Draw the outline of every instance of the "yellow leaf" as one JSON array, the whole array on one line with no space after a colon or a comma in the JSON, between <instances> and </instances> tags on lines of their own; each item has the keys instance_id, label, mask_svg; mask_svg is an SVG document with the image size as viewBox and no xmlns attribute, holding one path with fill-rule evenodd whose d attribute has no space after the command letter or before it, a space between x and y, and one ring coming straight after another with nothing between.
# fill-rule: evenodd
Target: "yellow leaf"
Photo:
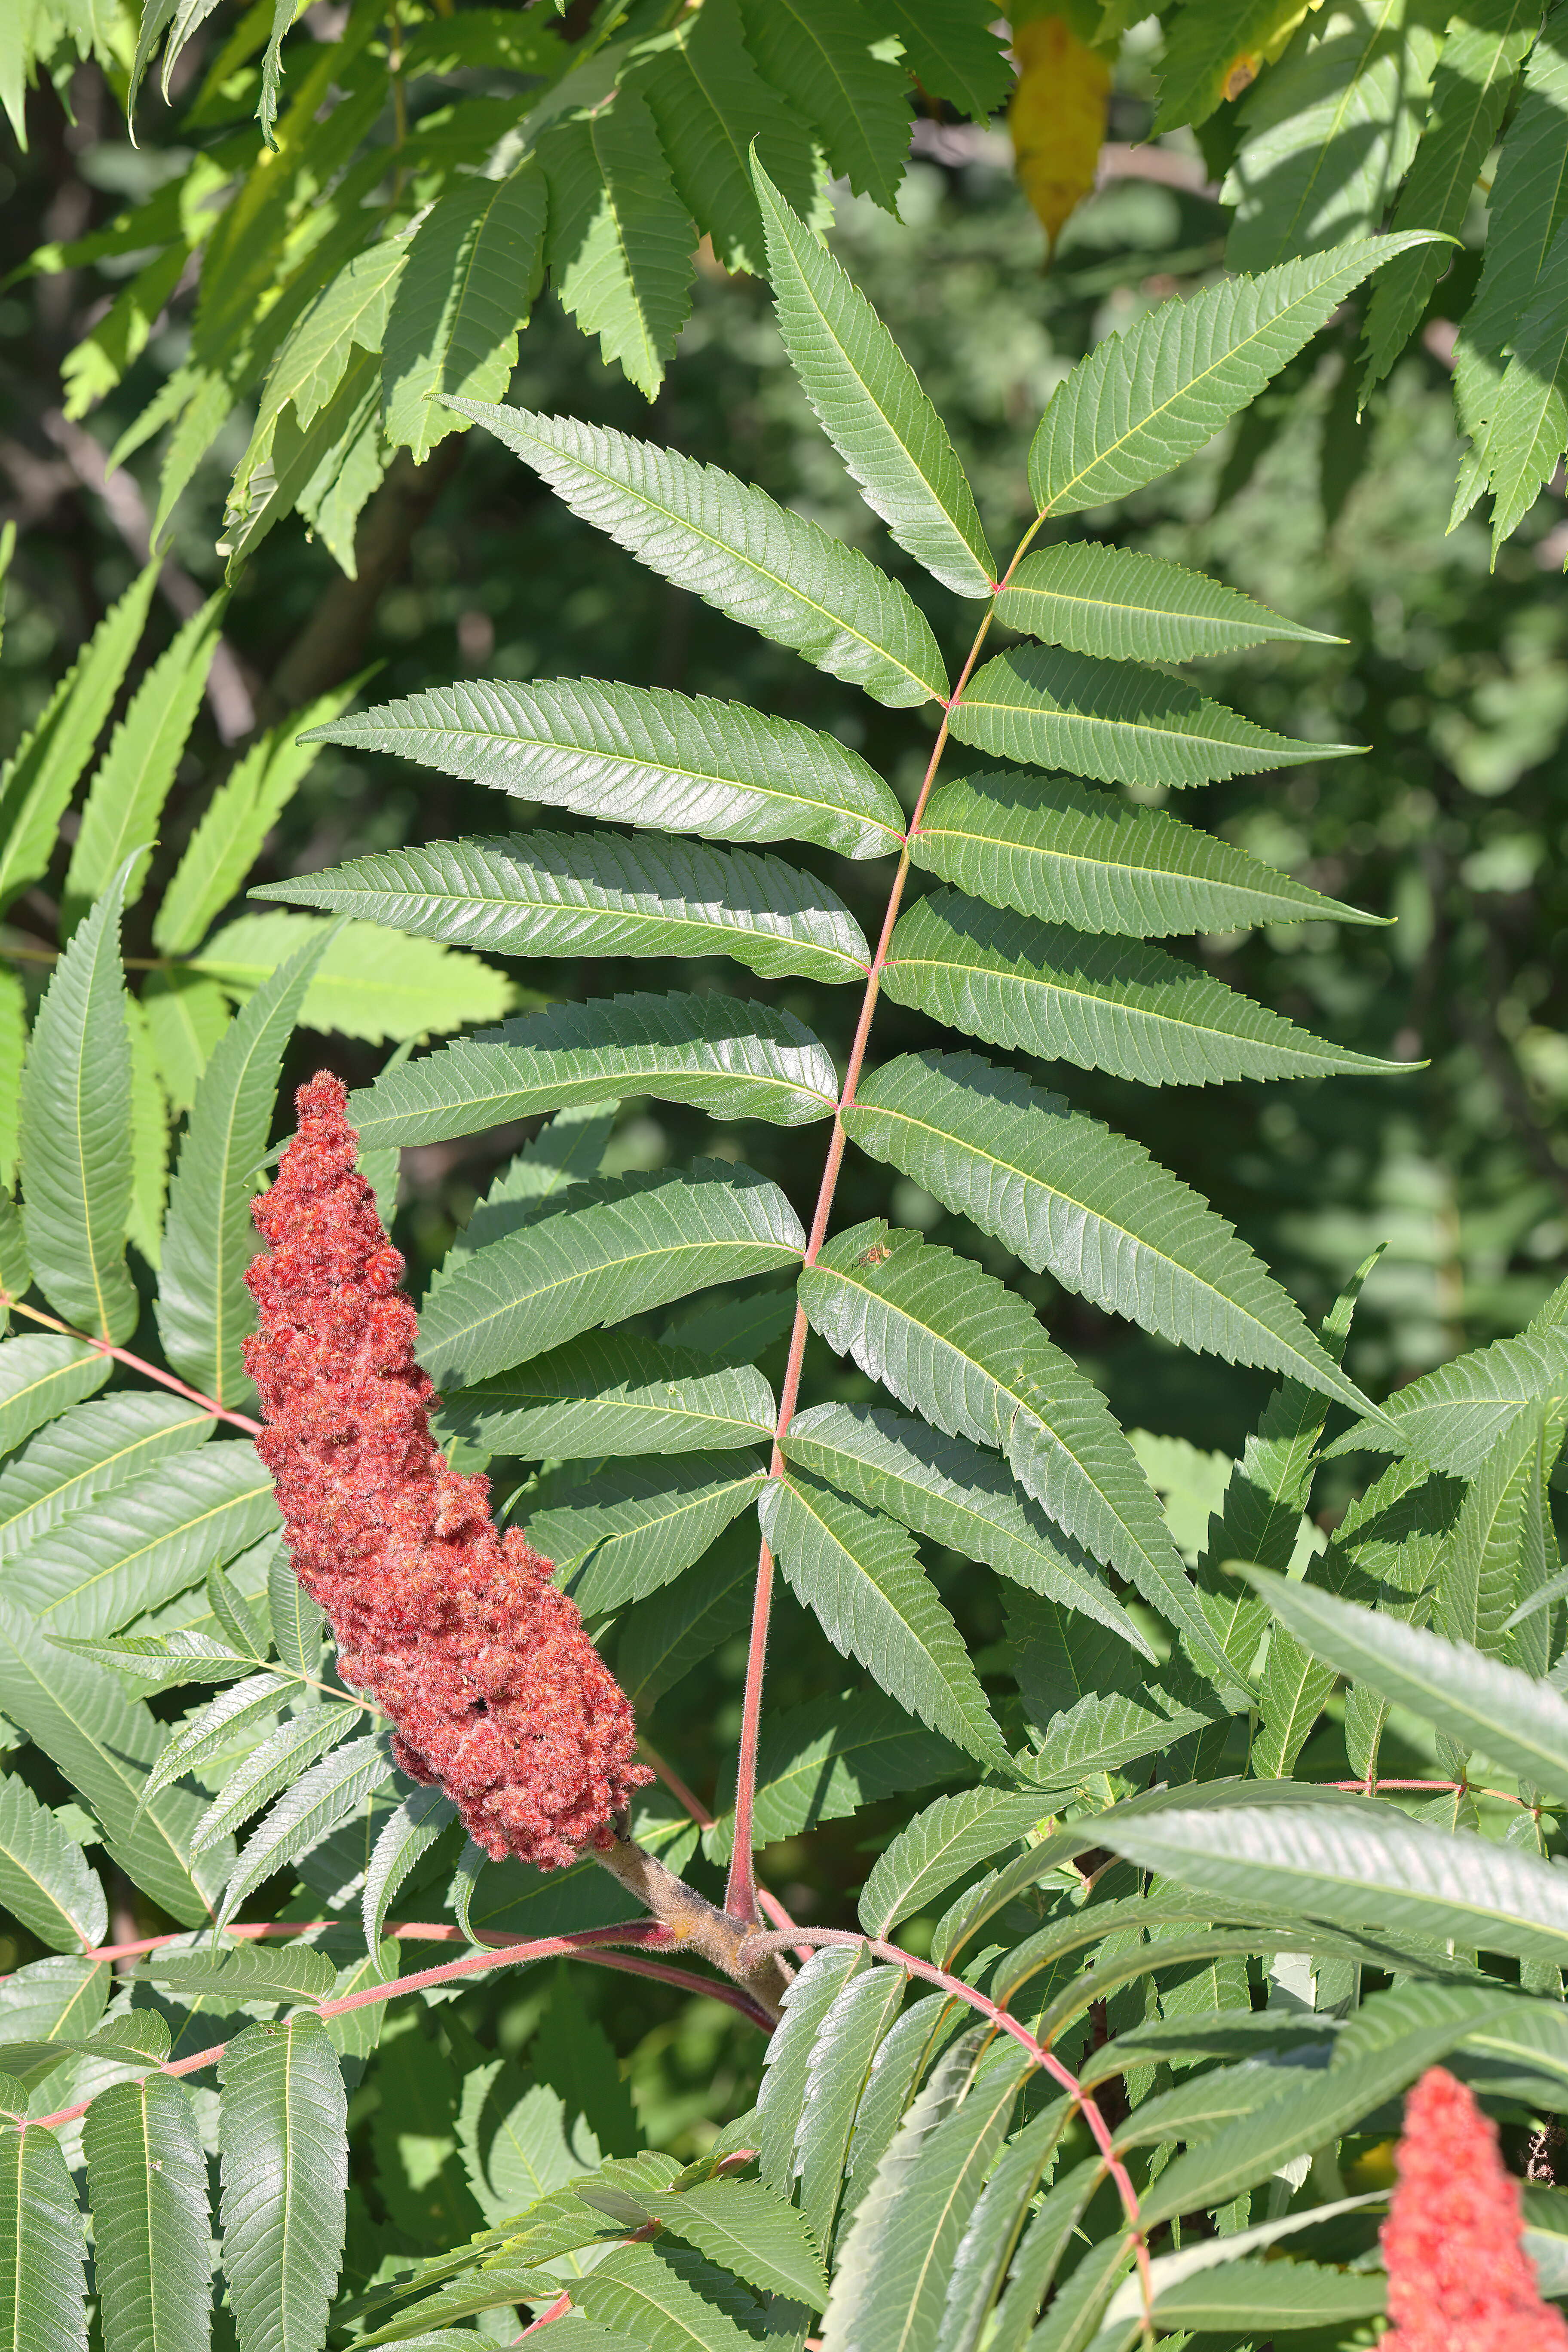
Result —
<instances>
[{"instance_id":1,"label":"yellow leaf","mask_svg":"<svg viewBox=\"0 0 1568 2352\"><path fill-rule=\"evenodd\" d=\"M1105 136L1111 69L1109 59L1082 40L1061 15L1038 16L1016 27L1012 42L1019 76L1008 113L1018 178L1052 245L1073 210L1093 189L1100 151Z\"/></svg>"}]
</instances>

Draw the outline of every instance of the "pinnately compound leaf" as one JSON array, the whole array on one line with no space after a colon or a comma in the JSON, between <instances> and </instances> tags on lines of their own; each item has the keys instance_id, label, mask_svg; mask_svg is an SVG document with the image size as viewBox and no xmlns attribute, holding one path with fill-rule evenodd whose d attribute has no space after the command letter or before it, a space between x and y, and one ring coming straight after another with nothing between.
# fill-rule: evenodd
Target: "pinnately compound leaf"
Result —
<instances>
[{"instance_id":1,"label":"pinnately compound leaf","mask_svg":"<svg viewBox=\"0 0 1568 2352\"><path fill-rule=\"evenodd\" d=\"M230 2044L219 2063L223 2258L240 2352L318 2352L342 2257L348 2172L345 2095L337 2053L320 2017L301 2011L284 2022L251 2026Z\"/></svg>"},{"instance_id":2,"label":"pinnately compound leaf","mask_svg":"<svg viewBox=\"0 0 1568 2352\"><path fill-rule=\"evenodd\" d=\"M857 288L780 194L760 165L752 165L767 239L768 268L785 349L818 417L874 510L881 516L896 541L946 585L963 596L987 597L994 582L994 562L965 478L944 426L891 335Z\"/></svg>"},{"instance_id":3,"label":"pinnately compound leaf","mask_svg":"<svg viewBox=\"0 0 1568 2352\"><path fill-rule=\"evenodd\" d=\"M268 886L252 895L361 916L418 937L517 956L731 956L766 977L799 974L831 983L864 982L871 954L858 926L834 891L781 859L650 836L537 832L500 837L469 837L373 854L336 868Z\"/></svg>"},{"instance_id":4,"label":"pinnately compound leaf","mask_svg":"<svg viewBox=\"0 0 1568 2352\"><path fill-rule=\"evenodd\" d=\"M191 2095L183 2082L153 2073L137 2081L117 2083L92 2099L83 2130L94 2238L95 2276L106 2343L120 2352L205 2352L210 2339L209 2249L206 2162Z\"/></svg>"},{"instance_id":5,"label":"pinnately compound leaf","mask_svg":"<svg viewBox=\"0 0 1568 2352\"><path fill-rule=\"evenodd\" d=\"M409 698L316 730L319 739L404 758L521 797L628 824L739 841L813 840L858 858L896 850L904 827L898 802L868 764L830 736L731 704L614 683L574 680L540 683L464 682Z\"/></svg>"},{"instance_id":6,"label":"pinnately compound leaf","mask_svg":"<svg viewBox=\"0 0 1568 2352\"><path fill-rule=\"evenodd\" d=\"M861 686L879 701L894 708L946 697L947 678L931 627L907 593L857 550L725 471L628 436L567 418L466 402L454 404L537 470L575 512L625 547L655 572L826 671Z\"/></svg>"},{"instance_id":7,"label":"pinnately compound leaf","mask_svg":"<svg viewBox=\"0 0 1568 2352\"><path fill-rule=\"evenodd\" d=\"M1133 1141L1070 1109L1062 1097L1037 1092L1022 1075L994 1067L976 1055L928 1053L902 1057L872 1075L843 1115L847 1132L871 1157L891 1163L952 1210L1004 1241L1034 1272L1045 1271L1104 1308L1181 1344L1284 1373L1362 1411L1366 1402L1313 1337L1296 1306L1224 1221Z\"/></svg>"},{"instance_id":8,"label":"pinnately compound leaf","mask_svg":"<svg viewBox=\"0 0 1568 2352\"><path fill-rule=\"evenodd\" d=\"M1160 811L1129 805L1120 798L1063 778L983 772L939 786L910 841L910 859L974 898L1081 931L1143 938L1315 919L1369 923L1381 919L1319 894L1228 843Z\"/></svg>"},{"instance_id":9,"label":"pinnately compound leaf","mask_svg":"<svg viewBox=\"0 0 1568 2352\"><path fill-rule=\"evenodd\" d=\"M1065 929L985 907L951 891L937 891L903 914L895 929L886 966L885 988L895 1002L916 1006L945 1024L997 1045L1153 1085L1205 1085L1245 1076L1305 1076L1343 1072L1387 1076L1405 1066L1334 1047L1226 986L1194 965L1153 946L1106 940L1087 941Z\"/></svg>"},{"instance_id":10,"label":"pinnately compound leaf","mask_svg":"<svg viewBox=\"0 0 1568 2352\"><path fill-rule=\"evenodd\" d=\"M795 1016L757 1001L711 995L642 994L552 1009L456 1043L439 1054L391 1069L373 1087L350 1096L349 1117L367 1150L471 1134L510 1119L601 1097L609 1090L654 1094L666 1100L691 1101L719 1117L755 1117L790 1126L831 1115L837 1101L837 1074L825 1048Z\"/></svg>"}]
</instances>

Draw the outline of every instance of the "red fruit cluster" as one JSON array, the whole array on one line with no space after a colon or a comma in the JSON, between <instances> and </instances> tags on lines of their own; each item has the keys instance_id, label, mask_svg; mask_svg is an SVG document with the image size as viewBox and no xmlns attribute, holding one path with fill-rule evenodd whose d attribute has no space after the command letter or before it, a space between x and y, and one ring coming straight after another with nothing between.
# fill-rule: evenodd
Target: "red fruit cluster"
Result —
<instances>
[{"instance_id":1,"label":"red fruit cluster","mask_svg":"<svg viewBox=\"0 0 1568 2352\"><path fill-rule=\"evenodd\" d=\"M1396 2162L1398 2181L1381 2238L1388 2273L1388 2312L1393 2324L1378 2352L1568 2352L1568 2323L1540 2296L1533 2269L1522 2247L1520 2184L1501 2165L1495 2126L1479 2109L1468 2089L1441 2067L1430 2068L1410 2094Z\"/></svg>"},{"instance_id":2,"label":"red fruit cluster","mask_svg":"<svg viewBox=\"0 0 1568 2352\"><path fill-rule=\"evenodd\" d=\"M429 1433L435 1391L415 1360L418 1323L368 1185L355 1171L358 1142L341 1081L323 1073L297 1093L298 1132L253 1217L271 1253L256 1258L247 1277L261 1322L245 1354L268 1424L256 1444L274 1480L296 1573L331 1622L342 1675L393 1718L396 1759L418 1781L437 1781L456 1803L469 1834L497 1860L509 1853L545 1869L611 1843L611 1822L650 1774L635 1761L632 1709L582 1629L580 1614L518 1528L500 1533L489 1517L488 1479L452 1473Z\"/></svg>"}]
</instances>

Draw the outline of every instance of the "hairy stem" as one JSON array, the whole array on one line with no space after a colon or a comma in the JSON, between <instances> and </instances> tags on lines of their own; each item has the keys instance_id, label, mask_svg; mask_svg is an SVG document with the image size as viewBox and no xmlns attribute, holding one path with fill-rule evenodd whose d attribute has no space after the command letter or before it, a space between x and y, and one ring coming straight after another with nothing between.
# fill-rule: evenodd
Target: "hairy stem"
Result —
<instances>
[{"instance_id":1,"label":"hairy stem","mask_svg":"<svg viewBox=\"0 0 1568 2352\"><path fill-rule=\"evenodd\" d=\"M24 1304L7 1293L0 1289L0 1317L6 1312L15 1313L73 1339L140 1372L160 1385L190 1400L214 1417L233 1423L253 1436L260 1434L263 1424L254 1419L239 1413L129 1350L78 1330L44 1311Z\"/></svg>"},{"instance_id":2,"label":"hairy stem","mask_svg":"<svg viewBox=\"0 0 1568 2352\"><path fill-rule=\"evenodd\" d=\"M313 2013L325 2020L502 1966L557 1956L584 1959L725 2000L765 2030L772 2021L746 1994L667 1966L645 1953L671 1949L675 1941L665 1927L655 1923L635 1922L542 1938L515 1940L320 2003ZM226 2040L150 2071L177 2077L200 2071L221 2061L228 2046ZM51 2129L79 2119L92 2103L93 2095L46 2116L28 2119L27 2128ZM431 1939L457 1939L459 1930L444 1926L421 1926L402 1932ZM763 1956L753 1973L765 1975L771 1956ZM645 1951L615 1950L616 1945L644 1946ZM268 1923L269 1932L279 1923Z\"/></svg>"},{"instance_id":3,"label":"hairy stem","mask_svg":"<svg viewBox=\"0 0 1568 2352\"><path fill-rule=\"evenodd\" d=\"M672 1945L692 1949L738 1983L772 2019L777 2019L789 1980L776 1955L770 1951L749 1959L742 1956L750 1927L721 1911L674 1874L663 1864L623 1833L605 1850L594 1850L593 1858L641 1902L667 1931Z\"/></svg>"},{"instance_id":4,"label":"hairy stem","mask_svg":"<svg viewBox=\"0 0 1568 2352\"><path fill-rule=\"evenodd\" d=\"M939 727L895 870L866 987L822 1173L803 1265L812 1266L826 1241L847 1140L842 1114L853 1104L863 1068L892 934L900 913L910 866L910 844L918 833L949 738L952 717L977 662L994 617L994 604L988 604ZM734 1843L725 1896L725 1910L737 1920L754 1920L757 1909L752 1831L758 1745L774 1569L771 1549L764 1538L760 1545L738 1753ZM769 1476L778 1479L785 1468L782 1442L797 1405L808 1329L805 1310L797 1305L781 1393ZM1038 519L1011 560L1000 591L1039 526Z\"/></svg>"}]
</instances>

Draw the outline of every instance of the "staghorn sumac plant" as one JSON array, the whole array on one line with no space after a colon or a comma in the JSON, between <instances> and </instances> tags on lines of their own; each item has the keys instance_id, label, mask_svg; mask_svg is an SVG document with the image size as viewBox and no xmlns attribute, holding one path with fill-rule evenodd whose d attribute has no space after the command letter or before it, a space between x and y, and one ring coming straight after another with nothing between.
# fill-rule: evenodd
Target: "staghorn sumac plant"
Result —
<instances>
[{"instance_id":1,"label":"staghorn sumac plant","mask_svg":"<svg viewBox=\"0 0 1568 2352\"><path fill-rule=\"evenodd\" d=\"M1363 1266L1317 1332L1228 1225L1126 1136L1037 1083L1038 1064L1194 1089L1232 1079L1391 1075L1243 999L1159 939L1355 914L1169 812L1172 792L1338 755L1270 734L1201 694L1180 666L1208 651L1309 634L1211 580L1063 530L1196 450L1405 240L1362 241L1157 309L1061 383L1033 444L1034 525L999 564L943 426L877 317L758 168L779 328L807 399L892 540L975 617L954 662L922 604L866 556L722 472L571 419L471 408L575 509L668 579L909 716L923 769L908 807L840 735L721 701L590 680L453 686L306 730L493 785L562 821L374 856L278 885L296 951L251 981L196 1080L166 1214L138 1171L137 1057L147 998L127 996L119 920L147 870L133 835L87 899L37 1011L22 1090L20 1202L0 1215L5 1296L27 1328L0 1346L0 1700L16 1767L0 1781L0 1899L48 1952L0 1984L0 2344L179 2347L294 2352L401 2342L448 2352L549 2326L562 2352L738 2352L764 2340L867 2352L1121 2352L1141 2342L1364 2345L1391 2310L1402 2341L1495 2352L1499 2323L1557 2340L1568 2231L1552 2157L1568 2077L1568 1894L1551 1859L1568 1765L1552 1475L1568 1416L1568 1285L1524 1331L1370 1403L1341 1362ZM284 1046L345 940L477 988L502 983L474 954L731 959L755 981L555 1003L395 1064L354 1095L318 1077L266 1190ZM451 1996L546 1957L720 2000L753 2038L745 2087L710 2098L696 2153L646 2147L605 2038L565 1975L520 2066ZM1276 1381L1240 1461L1207 1469L1205 1531L1162 1504L1178 1475L1044 1331L1016 1267L1189 1349L1213 1350ZM413 1310L381 1218L397 1149L536 1121ZM657 1704L749 1622L733 1784L714 1812L647 1744ZM647 1098L797 1130L790 1188L721 1151L650 1171L605 1165L619 1104ZM902 1815L836 1920L794 1917L756 1853L896 1793ZM846 1680L802 1706L763 1705L781 1579ZM1441 2212L1500 2242L1492 2301L1457 2310L1428 2242ZM836 1209L850 1153L950 1219L952 1241ZM1326 1538L1307 1515L1324 1452L1392 1457ZM842 1069L776 983L859 992ZM80 681L17 761L38 809L56 763ZM977 1657L958 1612L994 1576L1005 1635ZM1385 2252L1390 2110L1419 2081ZM159 1286L143 1355L127 1230ZM1348 1769L1316 1769L1327 1714Z\"/></svg>"}]
</instances>

